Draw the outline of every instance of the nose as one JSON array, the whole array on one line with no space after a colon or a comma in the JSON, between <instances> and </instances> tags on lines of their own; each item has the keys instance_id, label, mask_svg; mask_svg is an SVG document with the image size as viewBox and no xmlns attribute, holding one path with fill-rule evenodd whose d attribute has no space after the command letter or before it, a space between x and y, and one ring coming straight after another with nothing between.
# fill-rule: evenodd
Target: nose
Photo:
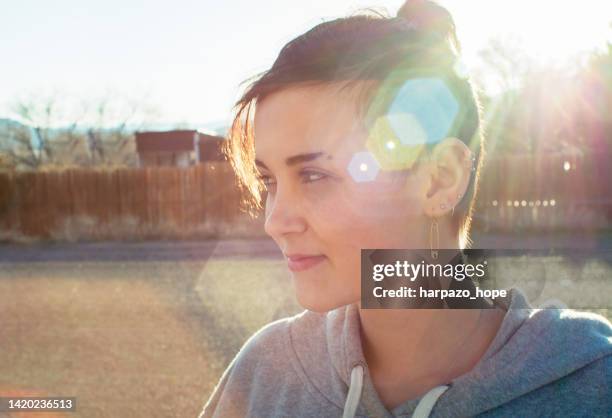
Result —
<instances>
[{"instance_id":1,"label":"nose","mask_svg":"<svg viewBox=\"0 0 612 418\"><path fill-rule=\"evenodd\" d=\"M306 223L302 211L302 206L298 200L287 190L282 191L279 187L278 190L273 196L268 194L265 207L265 218L264 231L278 243L280 243L284 236L291 233L300 233L306 231Z\"/></svg>"}]
</instances>

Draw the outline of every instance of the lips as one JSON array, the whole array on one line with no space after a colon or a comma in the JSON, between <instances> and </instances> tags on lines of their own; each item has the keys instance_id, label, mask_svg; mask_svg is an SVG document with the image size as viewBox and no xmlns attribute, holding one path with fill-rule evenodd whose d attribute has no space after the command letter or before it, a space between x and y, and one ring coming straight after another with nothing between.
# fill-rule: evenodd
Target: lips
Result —
<instances>
[{"instance_id":1,"label":"lips","mask_svg":"<svg viewBox=\"0 0 612 418\"><path fill-rule=\"evenodd\" d=\"M293 271L302 271L310 268L315 266L322 262L326 257L322 255L317 255L313 256L298 254L294 254L292 255L286 255L289 269Z\"/></svg>"}]
</instances>

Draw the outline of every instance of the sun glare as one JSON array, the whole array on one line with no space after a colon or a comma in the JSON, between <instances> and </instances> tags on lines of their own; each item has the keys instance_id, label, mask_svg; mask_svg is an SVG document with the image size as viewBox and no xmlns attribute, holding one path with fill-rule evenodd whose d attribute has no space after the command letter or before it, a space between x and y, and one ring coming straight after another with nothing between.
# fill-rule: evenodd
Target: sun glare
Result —
<instances>
[{"instance_id":1,"label":"sun glare","mask_svg":"<svg viewBox=\"0 0 612 418\"><path fill-rule=\"evenodd\" d=\"M602 47L612 39L612 2L593 0L585 0L581 2L564 2L545 0L534 1L519 0L512 2L456 1L441 1L445 6L449 8L455 17L460 38L469 50L468 55L476 56L476 49L481 49L488 39L497 37L515 40L525 56L539 64L553 63L558 64L570 63L580 55Z\"/></svg>"},{"instance_id":2,"label":"sun glare","mask_svg":"<svg viewBox=\"0 0 612 418\"><path fill-rule=\"evenodd\" d=\"M534 15L525 20L525 29L521 34L530 56L534 58L559 62L571 59L574 55L587 52L603 45L610 35L610 22L612 22L612 8L604 2L600 2L600 7L590 7L578 2L556 2L554 7L549 7L548 2L532 2L531 6L534 10ZM521 14L517 12L516 19L520 19ZM608 9L606 13L603 9Z\"/></svg>"}]
</instances>

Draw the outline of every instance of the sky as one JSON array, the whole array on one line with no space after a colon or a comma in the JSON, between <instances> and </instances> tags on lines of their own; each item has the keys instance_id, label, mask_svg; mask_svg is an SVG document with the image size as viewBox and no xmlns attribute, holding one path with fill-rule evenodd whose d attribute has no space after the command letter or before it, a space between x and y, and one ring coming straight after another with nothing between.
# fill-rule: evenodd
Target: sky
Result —
<instances>
[{"instance_id":1,"label":"sky","mask_svg":"<svg viewBox=\"0 0 612 418\"><path fill-rule=\"evenodd\" d=\"M9 2L4 0L0 21L0 117L12 117L14 103L25 98L40 97L58 97L73 104L73 111L82 102L100 100L106 97L119 97L155 109L155 119L161 123L205 124L230 119L232 107L241 92L240 82L270 67L283 45L320 22L343 16L364 7L386 8L393 16L404 1L398 0L312 0L306 1L256 0L176 0L163 2L138 0L65 0L43 1L24 0ZM479 64L478 52L494 37L509 39L521 46L525 54L539 61L558 61L602 46L611 38L612 2L608 0L584 0L577 2L519 0L505 1L448 0L440 2L453 13L464 50L463 59L468 69L476 69Z\"/></svg>"}]
</instances>

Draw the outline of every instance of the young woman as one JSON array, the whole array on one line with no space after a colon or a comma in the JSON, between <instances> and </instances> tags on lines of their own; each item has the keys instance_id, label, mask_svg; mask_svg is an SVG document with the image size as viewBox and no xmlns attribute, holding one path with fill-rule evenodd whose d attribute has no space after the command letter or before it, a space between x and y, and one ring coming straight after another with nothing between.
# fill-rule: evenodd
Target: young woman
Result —
<instances>
[{"instance_id":1,"label":"young woman","mask_svg":"<svg viewBox=\"0 0 612 418\"><path fill-rule=\"evenodd\" d=\"M452 18L445 9L431 1L407 1L395 17L357 15L322 23L285 45L272 67L254 82L239 101L226 152L236 172L250 208L258 208L265 193L265 229L287 258L299 303L306 309L302 314L270 323L249 339L226 370L200 416L205 417L405 417L610 416L612 326L603 316L561 309L534 309L519 289L512 289L504 303L486 304L478 309L362 309L360 301L361 248L458 249L470 246L469 231L484 149L479 127L479 106L470 84L457 61L460 53Z\"/></svg>"}]
</instances>

